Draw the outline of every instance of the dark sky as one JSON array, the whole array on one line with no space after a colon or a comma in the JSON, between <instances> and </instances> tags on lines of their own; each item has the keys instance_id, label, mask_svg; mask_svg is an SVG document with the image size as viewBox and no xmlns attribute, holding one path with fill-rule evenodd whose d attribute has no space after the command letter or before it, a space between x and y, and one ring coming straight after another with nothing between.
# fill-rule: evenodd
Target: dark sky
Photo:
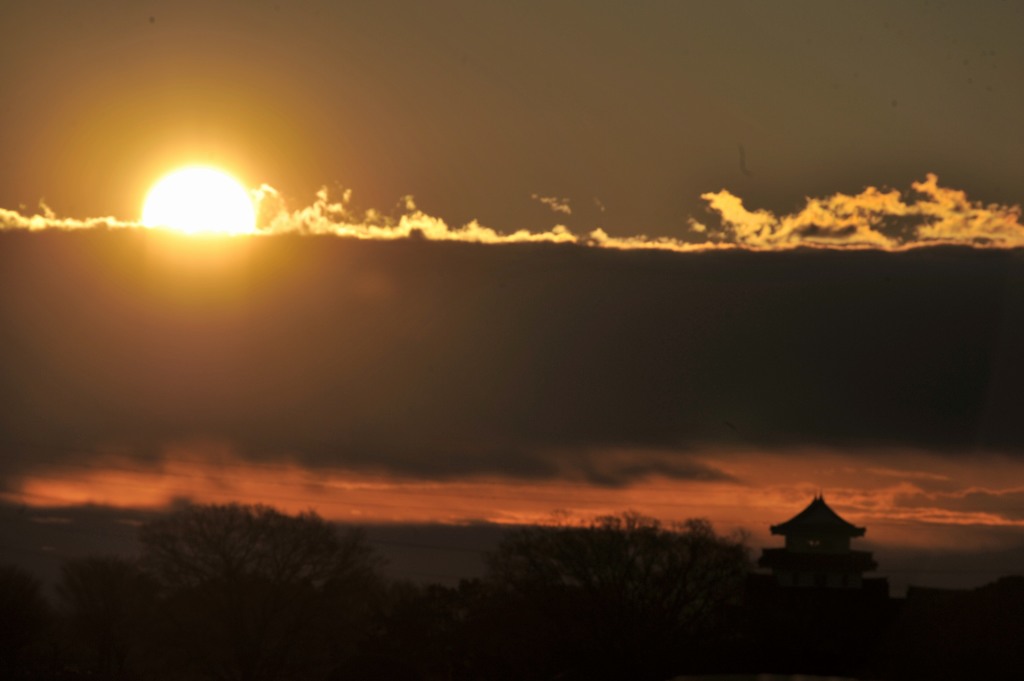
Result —
<instances>
[{"instance_id":1,"label":"dark sky","mask_svg":"<svg viewBox=\"0 0 1024 681\"><path fill-rule=\"evenodd\" d=\"M997 551L1021 545L1024 431L1018 415L1024 367L1024 228L1020 223L1024 50L1018 36L1024 8L1013 2L437 2L5 2L0 13L0 264L0 501L43 509L85 504L147 512L184 499L266 501L293 510L314 506L332 518L378 522L533 522L556 508L582 516L633 508L673 520L703 514L725 527L765 528L798 512L817 491L889 549ZM144 195L159 177L190 162L222 167L255 193L263 235L236 238L175 236L138 225Z\"/></svg>"}]
</instances>

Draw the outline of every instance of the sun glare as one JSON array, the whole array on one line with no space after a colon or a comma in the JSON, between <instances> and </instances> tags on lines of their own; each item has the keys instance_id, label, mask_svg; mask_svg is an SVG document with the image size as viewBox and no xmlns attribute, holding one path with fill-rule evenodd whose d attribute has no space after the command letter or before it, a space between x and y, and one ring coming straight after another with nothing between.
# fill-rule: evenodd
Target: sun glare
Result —
<instances>
[{"instance_id":1,"label":"sun glare","mask_svg":"<svg viewBox=\"0 0 1024 681\"><path fill-rule=\"evenodd\" d=\"M163 177L151 188L145 200L142 213L142 224L148 227L164 228L188 234L246 234L256 232L256 212L253 202L244 186L225 172L211 167L199 166L189 166L175 171Z\"/></svg>"}]
</instances>

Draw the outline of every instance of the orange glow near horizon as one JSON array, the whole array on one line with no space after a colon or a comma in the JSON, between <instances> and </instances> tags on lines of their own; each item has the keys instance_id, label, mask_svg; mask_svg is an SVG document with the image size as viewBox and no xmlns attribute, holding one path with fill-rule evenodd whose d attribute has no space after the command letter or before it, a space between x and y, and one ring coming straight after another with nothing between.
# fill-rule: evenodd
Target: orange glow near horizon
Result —
<instances>
[{"instance_id":1,"label":"orange glow near horizon","mask_svg":"<svg viewBox=\"0 0 1024 681\"><path fill-rule=\"evenodd\" d=\"M177 232L194 235L211 234L251 234L256 232L256 209L252 198L243 185L230 175L216 168L205 166L188 166L174 171L160 179L149 191L144 202L141 221L147 227L165 228Z\"/></svg>"},{"instance_id":2,"label":"orange glow near horizon","mask_svg":"<svg viewBox=\"0 0 1024 681\"><path fill-rule=\"evenodd\" d=\"M812 463L808 457L738 454L718 459L721 468L736 479L715 481L691 481L654 477L622 487L606 487L584 482L512 480L493 477L429 481L378 474L309 468L293 463L258 463L242 461L224 450L212 454L207 448L201 460L191 451L172 453L160 463L144 468L125 459L97 461L86 472L56 469L23 479L19 491L3 494L6 500L41 508L93 504L160 510L182 499L208 503L264 503L291 513L312 509L330 520L365 524L408 523L466 524L476 522L504 524L543 524L563 520L571 522L632 510L671 523L697 517L709 518L719 532L746 531L753 547L777 544L767 529L799 512L821 488L831 506L851 522L868 527L867 540L876 545L942 549L990 547L1006 539L1006 531L1024 530L1024 522L989 511L957 508L957 499L991 485L1016 464L1008 461L989 467L991 481L975 476L958 492L928 490L913 482L925 473L863 466L857 471L850 471L851 456L819 454ZM962 464L947 461L949 474L959 474ZM939 470L932 481L942 483L947 471ZM757 488L742 481L759 479Z\"/></svg>"}]
</instances>

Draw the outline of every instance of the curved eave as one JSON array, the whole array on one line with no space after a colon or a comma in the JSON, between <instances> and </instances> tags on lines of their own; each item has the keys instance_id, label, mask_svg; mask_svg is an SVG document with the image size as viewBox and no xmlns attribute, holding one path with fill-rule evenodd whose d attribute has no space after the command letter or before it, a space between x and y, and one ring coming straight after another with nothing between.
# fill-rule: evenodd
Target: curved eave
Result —
<instances>
[{"instance_id":1,"label":"curved eave","mask_svg":"<svg viewBox=\"0 0 1024 681\"><path fill-rule=\"evenodd\" d=\"M770 527L772 535L803 534L822 534L845 535L851 537L859 537L865 534L865 528L855 526L844 519L828 506L823 497L817 496L806 508L788 521Z\"/></svg>"}]
</instances>

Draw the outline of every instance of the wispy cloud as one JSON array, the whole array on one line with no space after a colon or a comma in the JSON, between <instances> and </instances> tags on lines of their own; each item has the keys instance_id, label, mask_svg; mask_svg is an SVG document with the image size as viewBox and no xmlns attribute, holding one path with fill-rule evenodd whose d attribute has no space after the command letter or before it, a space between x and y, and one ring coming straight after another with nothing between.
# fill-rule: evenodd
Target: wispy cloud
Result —
<instances>
[{"instance_id":1,"label":"wispy cloud","mask_svg":"<svg viewBox=\"0 0 1024 681\"><path fill-rule=\"evenodd\" d=\"M338 197L322 187L309 205L292 209L274 188L264 185L253 192L261 233L329 234L356 239L389 240L415 238L488 244L535 242L566 243L623 250L646 249L685 252L728 249L759 251L785 251L799 248L898 251L934 245L950 245L1004 249L1024 246L1024 228L1019 205L985 204L970 200L963 191L941 186L933 173L904 192L870 186L855 194L840 193L807 199L802 209L781 215L765 209L748 208L741 197L726 189L700 195L707 203L709 217L688 219L687 238L613 235L601 228L579 233L559 224L546 231L519 230L503 232L474 221L456 227L419 209L411 195L400 198L396 214L354 207L352 189L343 190ZM142 228L141 223L108 217L86 218L59 217L43 203L38 214L30 215L14 210L0 209L0 229L43 230ZM532 198L560 214L571 215L569 199L532 194Z\"/></svg>"},{"instance_id":2,"label":"wispy cloud","mask_svg":"<svg viewBox=\"0 0 1024 681\"><path fill-rule=\"evenodd\" d=\"M780 250L800 247L899 250L931 245L945 244L995 248L1012 248L1024 245L1024 227L1020 222L1021 207L970 201L964 192L939 186L937 175L928 174L924 181L912 183L912 191L907 193L870 187L855 195L839 193L823 198L808 198L803 208L793 213L778 215L766 210L750 210L745 207L741 198L725 189L700 195L719 218L720 226L714 230L696 222L695 231L707 234L710 239L755 250Z\"/></svg>"},{"instance_id":3,"label":"wispy cloud","mask_svg":"<svg viewBox=\"0 0 1024 681\"><path fill-rule=\"evenodd\" d=\"M809 198L799 211L780 215L764 209L747 210L741 198L726 189L702 194L714 221L688 220L690 238L611 235L600 227L579 235L561 224L541 233L522 230L505 234L474 221L456 228L417 209L411 197L403 198L407 211L396 219L374 211L359 212L351 207L351 191L344 192L340 200L333 200L324 188L311 206L293 211L284 208L274 190L266 186L260 190L260 203L276 207L276 214L264 209L266 231L328 233L367 239L393 239L419 235L429 239L491 243L538 241L569 243L624 250L650 249L686 252L732 248L762 251L789 250L804 247L824 249L897 251L933 245L960 245L984 248L1014 248L1024 245L1024 227L1020 222L1021 207L973 202L961 191L940 186L935 175L929 173L924 181L913 183L909 192L868 187L856 195L838 193L820 198ZM557 213L572 214L568 199L532 195Z\"/></svg>"},{"instance_id":4,"label":"wispy cloud","mask_svg":"<svg viewBox=\"0 0 1024 681\"><path fill-rule=\"evenodd\" d=\"M255 192L260 218L260 231L267 233L292 233L327 234L360 239L387 240L410 238L424 238L434 241L455 241L490 244L532 242L574 243L579 239L565 227L560 225L543 232L520 230L505 235L474 220L458 228L450 227L443 219L429 215L416 208L413 196L402 197L406 212L396 218L373 210L360 211L352 206L351 190L344 191L340 200L333 200L326 188L322 188L311 205L292 211L287 208L276 190L265 185Z\"/></svg>"},{"instance_id":5,"label":"wispy cloud","mask_svg":"<svg viewBox=\"0 0 1024 681\"><path fill-rule=\"evenodd\" d=\"M531 198L547 206L554 212L568 215L572 214L570 199L566 198L561 198L550 196L544 196L534 193Z\"/></svg>"}]
</instances>

